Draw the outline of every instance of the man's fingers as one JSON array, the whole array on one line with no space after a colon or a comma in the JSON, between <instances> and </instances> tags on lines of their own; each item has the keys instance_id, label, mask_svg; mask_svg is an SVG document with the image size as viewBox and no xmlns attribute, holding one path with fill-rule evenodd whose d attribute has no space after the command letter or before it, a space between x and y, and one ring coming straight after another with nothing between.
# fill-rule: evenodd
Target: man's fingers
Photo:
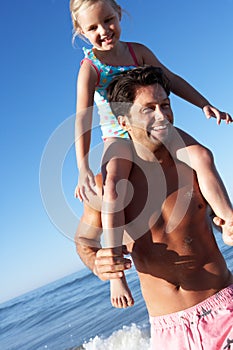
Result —
<instances>
[{"instance_id":1,"label":"man's fingers","mask_svg":"<svg viewBox=\"0 0 233 350\"><path fill-rule=\"evenodd\" d=\"M95 265L94 270L96 275L102 280L106 280L115 279L123 277L123 271L131 268L132 264L131 260L115 253L114 254L113 249L109 248L105 248L97 251L95 261Z\"/></svg>"},{"instance_id":2,"label":"man's fingers","mask_svg":"<svg viewBox=\"0 0 233 350\"><path fill-rule=\"evenodd\" d=\"M105 248L98 250L96 254L97 259L99 256L100 258L105 257L110 258L115 257L119 257L119 255L115 254L112 249L113 248Z\"/></svg>"},{"instance_id":3,"label":"man's fingers","mask_svg":"<svg viewBox=\"0 0 233 350\"><path fill-rule=\"evenodd\" d=\"M118 279L123 277L123 272L121 271L117 272L107 272L100 274L98 274L98 276L101 280L105 281L113 279Z\"/></svg>"},{"instance_id":4,"label":"man's fingers","mask_svg":"<svg viewBox=\"0 0 233 350\"><path fill-rule=\"evenodd\" d=\"M120 257L104 257L104 256L100 258L96 257L95 261L95 265L99 268L97 269L105 269L106 272L113 272L128 269L131 267L131 260L126 258Z\"/></svg>"},{"instance_id":5,"label":"man's fingers","mask_svg":"<svg viewBox=\"0 0 233 350\"><path fill-rule=\"evenodd\" d=\"M102 280L106 280L119 278L123 277L123 271L127 269L131 268L132 264L131 260L126 258L122 256L113 255L112 249L101 249L97 252L95 262L95 271L98 277Z\"/></svg>"},{"instance_id":6,"label":"man's fingers","mask_svg":"<svg viewBox=\"0 0 233 350\"><path fill-rule=\"evenodd\" d=\"M113 279L117 279L123 277L123 275L124 265L107 265L109 264L101 265L97 265L99 264L95 262L95 273L100 279L105 281L108 280Z\"/></svg>"}]
</instances>

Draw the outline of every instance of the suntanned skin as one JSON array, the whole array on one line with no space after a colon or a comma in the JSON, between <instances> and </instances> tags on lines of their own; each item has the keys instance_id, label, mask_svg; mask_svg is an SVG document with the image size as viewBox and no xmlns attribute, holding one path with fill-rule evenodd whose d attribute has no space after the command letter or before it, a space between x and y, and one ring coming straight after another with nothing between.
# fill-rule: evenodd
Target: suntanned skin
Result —
<instances>
[{"instance_id":1,"label":"suntanned skin","mask_svg":"<svg viewBox=\"0 0 233 350\"><path fill-rule=\"evenodd\" d=\"M233 278L217 245L212 230L207 205L200 191L195 174L188 166L172 158L168 150L160 140L165 141L172 137L172 131L168 128L164 130L148 132L148 127L151 123L151 116L146 116L141 123L140 108L133 111L135 127L124 119L121 124L130 133L134 147L134 165L129 180L134 189L133 198L125 209L126 228L127 234L133 239L126 246L131 255L140 279L141 288L150 316L158 316L180 311L193 306L233 283ZM130 267L130 260L115 255L111 249L102 249L81 241L85 234L80 224L76 236L77 250L81 258L90 269L103 280L111 278L119 278L123 270ZM141 106L147 101L154 102L155 116L154 125L163 125L166 118L172 124L173 117L166 94L162 87L152 85L139 91L135 104ZM101 227L100 212L97 204L94 209L86 204L82 220L93 229L89 237L96 237L96 231L100 232ZM225 236L232 240L233 231L232 226L226 227L222 226ZM101 189L101 178L97 177L97 184ZM178 196L179 201L173 213ZM177 220L180 213L184 214ZM163 188L167 189L165 194Z\"/></svg>"},{"instance_id":2,"label":"suntanned skin","mask_svg":"<svg viewBox=\"0 0 233 350\"><path fill-rule=\"evenodd\" d=\"M213 234L206 204L199 190L195 175L193 173L193 193L187 213L176 229L169 233L164 233L166 224L172 212L177 194L177 185L174 180L178 169L184 173L184 182L180 189L186 195L190 190L190 184L185 182L185 173L189 183L191 169L181 163L172 165L173 161L169 156L166 162L171 164L166 172L166 178L168 186L168 196L165 200L161 200L162 211L160 217L144 235L135 241L126 245L131 255L140 279L142 293L146 303L148 311L151 316L162 315L182 310L197 304L233 282L233 278L217 245ZM147 180L138 166L134 166L130 180L135 189L134 196L130 204L125 210L127 222L131 222L137 215L146 199L143 194L147 192ZM97 274L95 270L95 263L97 248L89 247L84 244L77 243L77 250L86 265ZM84 214L82 220L91 226L101 228L101 217L99 211L85 205ZM159 186L155 178L151 196L157 197ZM135 225L131 225L127 231L129 235L134 233ZM154 213L149 209L145 222L147 222ZM109 262L109 271L111 271L111 263L115 263L114 259ZM77 232L80 238L83 232L79 231L80 227ZM130 263L126 258L124 263Z\"/></svg>"},{"instance_id":3,"label":"suntanned skin","mask_svg":"<svg viewBox=\"0 0 233 350\"><path fill-rule=\"evenodd\" d=\"M206 204L199 190L195 175L193 173L193 191L188 209L184 218L172 232L166 234L166 225L172 213L178 190L176 181L175 181L177 169L183 172L183 182L179 189L183 194L184 198L189 195L191 190L189 182L191 169L182 164L175 164L169 155L162 165L166 175L168 194L165 200L161 198L157 206L162 208L160 217L144 235L128 246L128 250L131 254L140 279L142 291L150 316L162 315L182 310L197 304L233 282L232 277L220 252L215 241L208 216ZM134 220L135 204L142 202L143 195L146 191L147 183L136 167L130 180L137 186L131 206L126 211L128 221ZM155 179L154 186L149 190L154 191L150 195L158 200L159 184ZM144 221L149 222L151 214L150 210ZM129 235L134 229L133 224L128 231Z\"/></svg>"}]
</instances>

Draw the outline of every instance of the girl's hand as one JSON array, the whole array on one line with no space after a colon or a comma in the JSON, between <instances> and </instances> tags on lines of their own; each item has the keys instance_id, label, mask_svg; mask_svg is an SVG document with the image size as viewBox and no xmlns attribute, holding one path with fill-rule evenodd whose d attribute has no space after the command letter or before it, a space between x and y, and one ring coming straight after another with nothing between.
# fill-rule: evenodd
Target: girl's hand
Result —
<instances>
[{"instance_id":1,"label":"girl's hand","mask_svg":"<svg viewBox=\"0 0 233 350\"><path fill-rule=\"evenodd\" d=\"M94 175L90 169L86 169L81 171L80 172L79 177L78 184L75 189L75 197L79 199L82 203L83 200L88 200L87 192L91 192L92 194L96 195L96 191L92 188L96 186L95 179Z\"/></svg>"},{"instance_id":2,"label":"girl's hand","mask_svg":"<svg viewBox=\"0 0 233 350\"><path fill-rule=\"evenodd\" d=\"M233 120L231 116L228 113L220 111L216 108L210 105L207 105L203 107L203 111L208 120L209 119L212 117L216 118L217 120L217 124L220 125L222 119L226 121L226 124L230 124Z\"/></svg>"}]
</instances>

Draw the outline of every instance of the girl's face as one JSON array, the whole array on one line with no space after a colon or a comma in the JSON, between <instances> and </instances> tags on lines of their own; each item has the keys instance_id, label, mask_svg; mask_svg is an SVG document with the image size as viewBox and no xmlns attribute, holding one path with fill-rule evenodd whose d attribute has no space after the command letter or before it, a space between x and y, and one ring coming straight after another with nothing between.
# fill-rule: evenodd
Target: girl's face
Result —
<instances>
[{"instance_id":1,"label":"girl's face","mask_svg":"<svg viewBox=\"0 0 233 350\"><path fill-rule=\"evenodd\" d=\"M120 23L120 19L121 13L116 11L108 2L99 1L94 4L86 8L80 10L78 18L79 24L81 28L81 34L85 36L96 49L103 51L107 51L112 49L116 44L119 40L121 32Z\"/></svg>"}]
</instances>

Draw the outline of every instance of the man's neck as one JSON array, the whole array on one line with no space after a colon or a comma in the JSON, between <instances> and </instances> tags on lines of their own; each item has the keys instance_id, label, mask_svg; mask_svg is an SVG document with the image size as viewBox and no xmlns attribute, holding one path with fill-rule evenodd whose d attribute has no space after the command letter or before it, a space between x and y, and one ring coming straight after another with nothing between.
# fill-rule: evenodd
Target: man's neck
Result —
<instances>
[{"instance_id":1,"label":"man's neck","mask_svg":"<svg viewBox=\"0 0 233 350\"><path fill-rule=\"evenodd\" d=\"M169 151L166 146L162 144L156 147L156 149L150 149L137 142L133 142L133 146L136 154L137 156L138 157L144 161L152 163L157 162L162 163L166 162L170 162L172 159L171 155Z\"/></svg>"}]
</instances>

